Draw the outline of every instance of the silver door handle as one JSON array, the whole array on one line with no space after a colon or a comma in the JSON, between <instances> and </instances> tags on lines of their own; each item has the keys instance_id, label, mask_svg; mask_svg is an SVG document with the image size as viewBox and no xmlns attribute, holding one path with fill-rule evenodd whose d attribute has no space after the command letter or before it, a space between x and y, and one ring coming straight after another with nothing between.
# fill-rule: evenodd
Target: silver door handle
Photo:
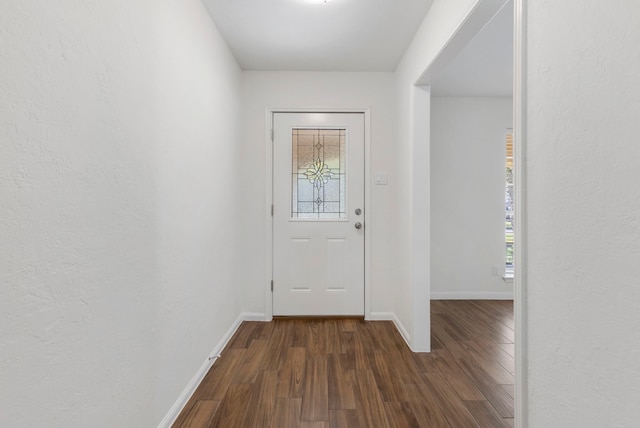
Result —
<instances>
[{"instance_id":1,"label":"silver door handle","mask_svg":"<svg viewBox=\"0 0 640 428\"><path fill-rule=\"evenodd\" d=\"M359 230L360 229L362 228L362 224L360 222L356 222L358 223L355 223L355 228Z\"/></svg>"}]
</instances>

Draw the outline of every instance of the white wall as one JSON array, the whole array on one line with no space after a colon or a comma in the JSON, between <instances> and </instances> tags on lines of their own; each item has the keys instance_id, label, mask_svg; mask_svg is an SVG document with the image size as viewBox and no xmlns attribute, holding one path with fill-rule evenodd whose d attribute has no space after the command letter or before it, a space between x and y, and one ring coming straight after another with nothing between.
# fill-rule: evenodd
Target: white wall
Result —
<instances>
[{"instance_id":1,"label":"white wall","mask_svg":"<svg viewBox=\"0 0 640 428\"><path fill-rule=\"evenodd\" d=\"M527 334L530 427L635 427L640 419L640 286L640 145L640 86L637 79L640 66L640 2L630 0L608 3L592 0L528 1L527 33L526 190L526 250Z\"/></svg>"},{"instance_id":2,"label":"white wall","mask_svg":"<svg viewBox=\"0 0 640 428\"><path fill-rule=\"evenodd\" d=\"M0 425L15 427L48 426L140 427L157 425L240 313L240 294L235 268L238 195L228 183L240 160L238 131L240 71L199 1L150 0L94 2L30 2L7 0L0 3L0 149Z\"/></svg>"},{"instance_id":3,"label":"white wall","mask_svg":"<svg viewBox=\"0 0 640 428\"><path fill-rule=\"evenodd\" d=\"M429 257L428 246L419 254L414 254L412 247L413 239L413 223L414 217L412 199L412 193L422 194L429 201L429 172L427 168L414 170L413 161L416 144L428 144L428 141L414 142L414 126L416 121L429 121L428 107L419 113L414 110L415 105L423 105L422 101L417 103L415 99L423 96L430 97L416 89L415 85L425 70L435 59L475 6L478 0L459 0L453 1L435 0L407 50L395 73L396 89L396 112L398 123L396 143L396 168L398 172L398 189L394 203L397 208L397 225L396 232L399 245L397 252L400 274L396 279L393 300L393 310L407 329L412 341L415 340L416 326L428 340L430 327L429 322L429 299L430 289L428 268L424 278L417 278L412 271L417 264L413 259ZM412 304L425 300L424 306L416 311ZM428 165L430 161L426 159L415 159L416 162ZM417 219L428 226L428 219Z\"/></svg>"},{"instance_id":4,"label":"white wall","mask_svg":"<svg viewBox=\"0 0 640 428\"><path fill-rule=\"evenodd\" d=\"M263 314L268 310L265 306L266 276L266 197L265 186L266 168L265 113L267 108L281 108L370 109L371 131L371 172L382 171L388 173L388 185L383 186L371 184L372 212L367 213L367 226L371 234L371 311L379 313L392 313L391 301L399 270L396 256L394 195L398 189L395 167L395 117L393 98L393 73L293 72L270 72L244 71L243 76L243 161L240 175L241 179L243 208L238 213L245 227L243 233L244 239L240 239L244 256L253 268L249 272L250 277L245 284L243 308L245 312ZM256 245L252 239L257 238L263 240Z\"/></svg>"},{"instance_id":5,"label":"white wall","mask_svg":"<svg viewBox=\"0 0 640 428\"><path fill-rule=\"evenodd\" d=\"M505 175L505 137L507 129L512 127L512 97L432 97L431 105L431 298L513 298L513 287L502 279L504 271L504 197ZM493 275L492 268L495 264L500 267L499 276Z\"/></svg>"}]
</instances>

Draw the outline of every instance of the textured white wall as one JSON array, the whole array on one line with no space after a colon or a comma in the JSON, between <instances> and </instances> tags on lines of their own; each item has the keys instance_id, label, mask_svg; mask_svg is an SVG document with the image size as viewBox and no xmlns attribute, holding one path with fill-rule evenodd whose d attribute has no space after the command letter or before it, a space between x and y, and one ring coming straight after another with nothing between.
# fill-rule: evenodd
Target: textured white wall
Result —
<instances>
[{"instance_id":1,"label":"textured white wall","mask_svg":"<svg viewBox=\"0 0 640 428\"><path fill-rule=\"evenodd\" d=\"M238 193L227 183L237 170L240 71L199 1L141 0L30 2L7 0L0 2L0 224L0 425L15 427L50 426L140 427L157 425L240 312L240 290L235 285L235 239Z\"/></svg>"},{"instance_id":2,"label":"textured white wall","mask_svg":"<svg viewBox=\"0 0 640 428\"><path fill-rule=\"evenodd\" d=\"M640 3L635 0L604 2L592 0L528 1L527 34L527 59L526 210L528 221L526 225L527 326L529 405L529 427L636 427L640 418L640 279L640 145L640 87L638 78L640 67Z\"/></svg>"},{"instance_id":3,"label":"textured white wall","mask_svg":"<svg viewBox=\"0 0 640 428\"><path fill-rule=\"evenodd\" d=\"M265 187L266 166L265 117L266 108L325 108L346 109L369 108L371 123L371 172L382 171L387 172L389 185L383 186L373 185L371 176L371 204L372 210L367 219L371 234L371 307L373 312L392 312L390 302L394 292L395 280L399 274L395 247L395 211L391 203L398 186L395 176L395 152L394 147L395 117L393 100L394 82L392 73L292 72L245 72L243 74L243 119L244 129L242 177L242 195L244 207L239 214L246 226L243 232L247 238L238 240L243 244L243 255L257 268L248 273L252 276L246 283L243 308L245 312L265 313L266 236L265 211L266 202ZM254 245L255 239L261 239L262 244Z\"/></svg>"},{"instance_id":4,"label":"textured white wall","mask_svg":"<svg viewBox=\"0 0 640 428\"><path fill-rule=\"evenodd\" d=\"M411 272L413 267L411 263L412 223L412 143L413 121L422 119L416 116L413 108L415 84L428 66L436 58L451 36L464 21L478 0L457 0L453 1L435 0L398 67L395 73L396 87L396 110L397 120L396 157L398 176L398 189L393 203L397 210L396 229L398 270L399 274L394 289L393 310L410 335L414 334L414 314L413 303L415 299ZM428 158L423 161L424 168L428 168ZM429 172L424 170L425 182L429 176ZM425 290L426 300L428 300L429 290ZM421 286L429 288L428 283ZM427 190L425 197L428 197L428 185ZM428 282L428 278L423 278L424 281Z\"/></svg>"},{"instance_id":5,"label":"textured white wall","mask_svg":"<svg viewBox=\"0 0 640 428\"><path fill-rule=\"evenodd\" d=\"M505 167L505 137L507 129L512 127L512 97L433 97L431 107L431 290L433 298L507 298L514 295L512 284L506 284L502 278L504 267L504 197ZM492 265L500 266L500 276L493 276Z\"/></svg>"}]
</instances>

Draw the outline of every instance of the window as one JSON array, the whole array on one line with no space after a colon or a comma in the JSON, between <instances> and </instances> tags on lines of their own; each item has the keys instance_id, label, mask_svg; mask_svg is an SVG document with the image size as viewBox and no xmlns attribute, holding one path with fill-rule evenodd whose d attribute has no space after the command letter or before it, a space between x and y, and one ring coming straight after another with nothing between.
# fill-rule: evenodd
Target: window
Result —
<instances>
[{"instance_id":1,"label":"window","mask_svg":"<svg viewBox=\"0 0 640 428\"><path fill-rule=\"evenodd\" d=\"M303 129L293 128L292 133L292 208L291 217L295 219L346 219L346 129Z\"/></svg>"},{"instance_id":2,"label":"window","mask_svg":"<svg viewBox=\"0 0 640 428\"><path fill-rule=\"evenodd\" d=\"M505 278L512 278L514 274L514 195L513 172L513 137L512 130L508 130L506 137L506 168L505 191Z\"/></svg>"}]
</instances>

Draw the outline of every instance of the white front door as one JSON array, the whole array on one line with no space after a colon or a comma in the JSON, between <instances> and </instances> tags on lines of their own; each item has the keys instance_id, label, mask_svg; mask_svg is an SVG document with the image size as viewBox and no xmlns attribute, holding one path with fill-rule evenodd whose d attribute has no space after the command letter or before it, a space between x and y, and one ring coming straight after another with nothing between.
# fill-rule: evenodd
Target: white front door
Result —
<instances>
[{"instance_id":1,"label":"white front door","mask_svg":"<svg viewBox=\"0 0 640 428\"><path fill-rule=\"evenodd\" d=\"M274 203L273 232L273 315L280 316L364 315L364 230L365 224L364 201L364 139L365 125L363 113L273 113L273 199Z\"/></svg>"}]
</instances>

